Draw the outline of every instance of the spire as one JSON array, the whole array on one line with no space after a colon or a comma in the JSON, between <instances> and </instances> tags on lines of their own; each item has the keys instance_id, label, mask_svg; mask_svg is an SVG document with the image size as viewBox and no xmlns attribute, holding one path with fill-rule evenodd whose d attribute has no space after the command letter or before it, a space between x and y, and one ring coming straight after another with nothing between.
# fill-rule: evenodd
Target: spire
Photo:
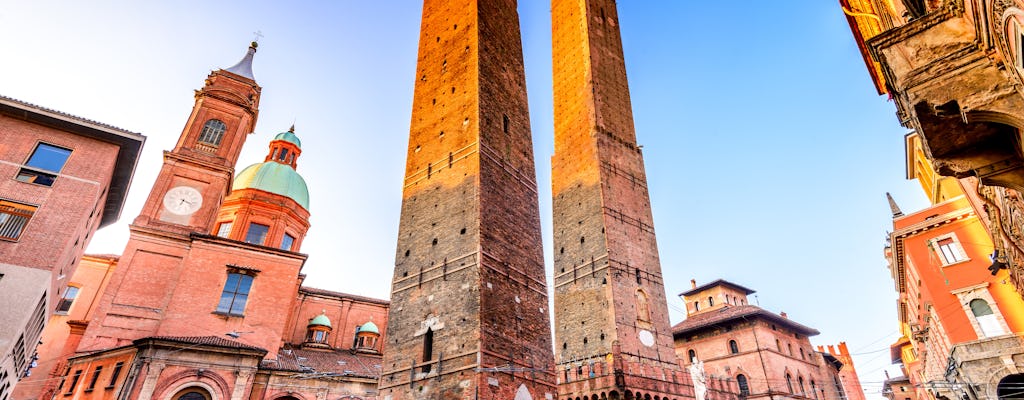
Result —
<instances>
[{"instance_id":1,"label":"spire","mask_svg":"<svg viewBox=\"0 0 1024 400\"><path fill-rule=\"evenodd\" d=\"M887 192L886 195L892 214L894 218L901 217L904 215L889 192Z\"/></svg>"},{"instance_id":2,"label":"spire","mask_svg":"<svg viewBox=\"0 0 1024 400\"><path fill-rule=\"evenodd\" d=\"M237 63L233 66L224 70L249 79L255 80L253 74L252 67L252 63L258 44L255 40L250 45L245 56Z\"/></svg>"}]
</instances>

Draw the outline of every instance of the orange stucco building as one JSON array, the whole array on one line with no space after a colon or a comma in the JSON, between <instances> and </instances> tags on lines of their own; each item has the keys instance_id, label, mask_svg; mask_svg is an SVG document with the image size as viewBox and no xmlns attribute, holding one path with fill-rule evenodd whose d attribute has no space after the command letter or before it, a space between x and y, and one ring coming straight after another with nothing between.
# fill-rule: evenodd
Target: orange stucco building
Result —
<instances>
[{"instance_id":1,"label":"orange stucco building","mask_svg":"<svg viewBox=\"0 0 1024 400\"><path fill-rule=\"evenodd\" d=\"M1022 350L1018 332L1024 331L1024 302L1008 279L1008 270L995 268L997 255L985 225L980 219L968 195L973 190L972 181L938 176L923 154L921 139L914 133L906 138L908 178L918 179L932 206L905 215L890 196L894 226L885 252L898 295L897 306L900 331L904 336L892 346L893 360L901 365L918 398L976 396L984 396L988 389L986 382L998 381L1018 371L996 361L995 353L1020 354ZM959 376L971 384L951 383Z\"/></svg>"}]
</instances>

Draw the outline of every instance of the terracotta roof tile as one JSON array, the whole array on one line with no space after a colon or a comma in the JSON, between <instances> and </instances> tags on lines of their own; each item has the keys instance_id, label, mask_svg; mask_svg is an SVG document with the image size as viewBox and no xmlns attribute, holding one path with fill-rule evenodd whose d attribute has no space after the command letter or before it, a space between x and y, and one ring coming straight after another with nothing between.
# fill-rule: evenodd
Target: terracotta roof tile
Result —
<instances>
[{"instance_id":1,"label":"terracotta roof tile","mask_svg":"<svg viewBox=\"0 0 1024 400\"><path fill-rule=\"evenodd\" d=\"M377 304L385 305L389 305L390 301L386 300L338 292L304 286L302 286L299 291L302 293L304 292L309 294L325 296L345 298Z\"/></svg>"},{"instance_id":2,"label":"terracotta roof tile","mask_svg":"<svg viewBox=\"0 0 1024 400\"><path fill-rule=\"evenodd\" d=\"M381 356L376 354L356 353L346 350L310 350L298 348L287 348L279 352L277 360L265 360L260 367L265 369L324 374L328 376L336 375L360 377L375 379L379 378L381 369Z\"/></svg>"},{"instance_id":3,"label":"terracotta roof tile","mask_svg":"<svg viewBox=\"0 0 1024 400\"><path fill-rule=\"evenodd\" d=\"M265 351L265 349L243 343L214 336L152 336L134 340L136 344L149 340L155 340L180 343L200 345L206 345L229 348Z\"/></svg>"},{"instance_id":4,"label":"terracotta roof tile","mask_svg":"<svg viewBox=\"0 0 1024 400\"><path fill-rule=\"evenodd\" d=\"M725 322L749 317L762 318L787 327L792 330L810 336L821 334L818 330L803 325L753 305L740 305L738 306L729 306L715 310L703 312L692 316L672 327L672 335L679 335L716 325Z\"/></svg>"}]
</instances>

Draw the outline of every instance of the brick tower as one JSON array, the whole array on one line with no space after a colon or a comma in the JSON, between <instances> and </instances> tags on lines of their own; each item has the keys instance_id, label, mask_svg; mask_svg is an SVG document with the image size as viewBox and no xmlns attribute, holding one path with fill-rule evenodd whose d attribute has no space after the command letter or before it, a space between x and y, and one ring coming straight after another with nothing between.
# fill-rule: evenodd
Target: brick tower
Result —
<instances>
[{"instance_id":1,"label":"brick tower","mask_svg":"<svg viewBox=\"0 0 1024 400\"><path fill-rule=\"evenodd\" d=\"M192 314L172 310L176 300L187 290L186 279L204 276L202 271L190 263L196 263L190 252L198 247L191 239L197 234L209 234L216 222L221 205L231 188L234 167L246 138L255 128L261 89L253 77L251 68L257 44L253 42L243 59L230 68L215 70L209 74L202 89L196 90L194 107L174 148L163 155L163 165L141 211L130 227L130 237L110 284L101 297L94 322L89 324L78 350L84 352L121 346L141 337L158 334L179 334L183 331L204 324L184 316ZM203 309L208 316L214 306ZM227 332L218 326L213 332Z\"/></svg>"},{"instance_id":2,"label":"brick tower","mask_svg":"<svg viewBox=\"0 0 1024 400\"><path fill-rule=\"evenodd\" d=\"M552 0L555 125L555 153L552 160L554 231L555 339L560 398L595 395L612 398L693 396L689 376L681 371L674 351L641 151L636 141L615 0Z\"/></svg>"},{"instance_id":3,"label":"brick tower","mask_svg":"<svg viewBox=\"0 0 1024 400\"><path fill-rule=\"evenodd\" d=\"M379 391L383 399L553 399L555 391L538 203L517 7L516 0L424 0L417 70L388 332Z\"/></svg>"}]
</instances>

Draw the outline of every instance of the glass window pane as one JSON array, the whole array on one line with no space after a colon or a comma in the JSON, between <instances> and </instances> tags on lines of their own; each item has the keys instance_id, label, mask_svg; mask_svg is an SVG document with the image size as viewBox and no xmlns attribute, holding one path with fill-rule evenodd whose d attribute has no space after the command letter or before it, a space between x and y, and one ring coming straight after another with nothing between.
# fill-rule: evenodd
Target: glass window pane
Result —
<instances>
[{"instance_id":1,"label":"glass window pane","mask_svg":"<svg viewBox=\"0 0 1024 400\"><path fill-rule=\"evenodd\" d=\"M229 312L234 295L232 292L224 291L222 295L217 307L216 311L218 312L225 313Z\"/></svg>"},{"instance_id":2,"label":"glass window pane","mask_svg":"<svg viewBox=\"0 0 1024 400\"><path fill-rule=\"evenodd\" d=\"M247 299L247 295L243 294L237 294L234 299L234 301L231 306L229 313L232 314L236 314L240 315L243 314Z\"/></svg>"},{"instance_id":3,"label":"glass window pane","mask_svg":"<svg viewBox=\"0 0 1024 400\"><path fill-rule=\"evenodd\" d=\"M286 250L291 250L292 245L294 241L294 238L288 234L285 234L281 244L281 249Z\"/></svg>"},{"instance_id":4,"label":"glass window pane","mask_svg":"<svg viewBox=\"0 0 1024 400\"><path fill-rule=\"evenodd\" d=\"M269 226L255 223L251 223L248 230L245 242L253 244L262 245L264 241L266 235L269 230Z\"/></svg>"},{"instance_id":5,"label":"glass window pane","mask_svg":"<svg viewBox=\"0 0 1024 400\"><path fill-rule=\"evenodd\" d=\"M217 236L222 237L228 237L230 234L233 223L229 221L230 222L224 222L220 224L218 231Z\"/></svg>"},{"instance_id":6,"label":"glass window pane","mask_svg":"<svg viewBox=\"0 0 1024 400\"><path fill-rule=\"evenodd\" d=\"M43 143L39 143L36 149L26 164L28 166L49 171L58 172L61 170L71 153L71 150L58 147Z\"/></svg>"},{"instance_id":7,"label":"glass window pane","mask_svg":"<svg viewBox=\"0 0 1024 400\"><path fill-rule=\"evenodd\" d=\"M248 294L253 280L253 277L249 275L241 275L238 290L237 288L237 293L242 294Z\"/></svg>"}]
</instances>

